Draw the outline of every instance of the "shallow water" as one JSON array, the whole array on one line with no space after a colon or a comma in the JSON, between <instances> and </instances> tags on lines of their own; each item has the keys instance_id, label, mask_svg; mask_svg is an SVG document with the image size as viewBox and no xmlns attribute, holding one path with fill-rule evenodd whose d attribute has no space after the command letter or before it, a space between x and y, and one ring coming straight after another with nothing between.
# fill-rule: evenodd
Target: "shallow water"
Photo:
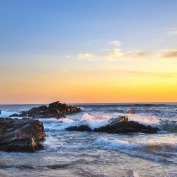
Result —
<instances>
[{"instance_id":1,"label":"shallow water","mask_svg":"<svg viewBox=\"0 0 177 177\"><path fill-rule=\"evenodd\" d=\"M169 104L108 104L78 105L83 109L79 114L68 115L66 119L59 120L55 119L40 119L44 124L46 135L44 143L43 141L44 150L33 153L14 153L0 152L0 176L35 176L64 176L68 177L72 176L97 177L117 177L125 176L129 177L154 176L170 177L177 176L177 172L176 168L177 164L177 126L175 121L177 121L177 104L173 103ZM146 125L158 126L161 130L156 134L130 133L131 134L112 134L93 132L74 132L64 131L67 126L86 124L93 128L106 125L111 118L121 115L127 115L127 111L132 107L138 113L133 115L128 115L130 120L137 121ZM12 113L22 111L38 105L0 105L0 110L2 110L2 117L7 117Z\"/></svg>"}]
</instances>

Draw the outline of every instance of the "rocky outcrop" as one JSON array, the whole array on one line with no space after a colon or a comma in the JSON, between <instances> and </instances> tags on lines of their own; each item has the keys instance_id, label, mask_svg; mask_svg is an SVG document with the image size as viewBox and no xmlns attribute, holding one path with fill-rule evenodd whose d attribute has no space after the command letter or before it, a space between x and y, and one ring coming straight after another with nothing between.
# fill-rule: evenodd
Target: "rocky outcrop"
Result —
<instances>
[{"instance_id":1,"label":"rocky outcrop","mask_svg":"<svg viewBox=\"0 0 177 177\"><path fill-rule=\"evenodd\" d=\"M150 126L146 126L138 123L139 122L130 121L128 122L120 122L110 126L111 125L104 126L106 127L102 127L95 129L94 130L94 131L99 132L116 133L129 133L134 132L151 133L157 133L158 129L159 128L154 128L149 125Z\"/></svg>"},{"instance_id":2,"label":"rocky outcrop","mask_svg":"<svg viewBox=\"0 0 177 177\"><path fill-rule=\"evenodd\" d=\"M156 132L160 129L156 128L155 128L149 125L150 126L147 126L140 124L137 122L132 121L128 121L128 116L121 116L121 117L110 119L109 124L107 126L99 127L101 128L96 128L93 130L92 130L86 125L77 126L69 127L66 129L69 131L90 131L99 132L116 133L129 133L134 132L151 133L158 133Z\"/></svg>"},{"instance_id":3,"label":"rocky outcrop","mask_svg":"<svg viewBox=\"0 0 177 177\"><path fill-rule=\"evenodd\" d=\"M0 151L15 152L33 152L37 150L42 150L44 145L40 144L40 141L44 140L44 137L45 135L43 123L37 120L31 119L18 119L4 118L0 118Z\"/></svg>"},{"instance_id":4,"label":"rocky outcrop","mask_svg":"<svg viewBox=\"0 0 177 177\"><path fill-rule=\"evenodd\" d=\"M80 111L80 108L79 108L75 106L71 106L64 104L63 104L58 101L51 103L48 106L44 105L37 107L31 108L30 110L21 112L20 114L13 114L9 117L24 117L41 118L58 118L65 117L66 114L71 114L76 113Z\"/></svg>"}]
</instances>

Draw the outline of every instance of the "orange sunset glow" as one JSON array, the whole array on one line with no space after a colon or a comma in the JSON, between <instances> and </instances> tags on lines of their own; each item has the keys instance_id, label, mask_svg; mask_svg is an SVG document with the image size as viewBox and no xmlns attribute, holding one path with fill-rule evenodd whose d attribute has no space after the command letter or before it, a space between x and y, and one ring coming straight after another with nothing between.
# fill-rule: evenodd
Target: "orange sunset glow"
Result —
<instances>
[{"instance_id":1,"label":"orange sunset glow","mask_svg":"<svg viewBox=\"0 0 177 177\"><path fill-rule=\"evenodd\" d=\"M68 12L64 9L56 10L53 6L50 8L44 7L38 10L34 7L27 3L12 5L4 5L4 9L1 16L2 26L0 50L0 104L29 103L47 103L54 100L58 100L69 103L104 103L137 102L176 102L177 100L177 27L174 15L176 11L170 10L165 15L163 8L168 9L169 4L164 5L158 7L147 1L143 4L135 4L127 3L126 6L117 6L119 10L114 11L108 2L103 3L98 11L87 2L88 8L81 8L82 3L76 8L68 6Z\"/></svg>"}]
</instances>

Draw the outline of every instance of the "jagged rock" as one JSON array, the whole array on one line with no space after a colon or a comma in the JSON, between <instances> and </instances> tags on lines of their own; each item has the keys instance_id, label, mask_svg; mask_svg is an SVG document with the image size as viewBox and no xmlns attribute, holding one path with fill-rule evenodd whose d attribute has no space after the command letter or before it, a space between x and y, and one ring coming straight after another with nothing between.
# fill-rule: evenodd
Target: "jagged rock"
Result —
<instances>
[{"instance_id":1,"label":"jagged rock","mask_svg":"<svg viewBox=\"0 0 177 177\"><path fill-rule=\"evenodd\" d=\"M42 150L43 148L42 144L40 144L40 141L44 140L44 137L45 135L43 123L37 120L31 119L18 119L4 118L0 118L0 149L1 151L14 152L33 152L37 150Z\"/></svg>"},{"instance_id":2,"label":"jagged rock","mask_svg":"<svg viewBox=\"0 0 177 177\"><path fill-rule=\"evenodd\" d=\"M34 107L27 111L23 111L21 114L17 115L17 114L9 116L10 117L23 117L40 118L57 118L57 119L66 117L65 114L71 114L76 113L80 111L80 108L79 108L75 106L69 106L65 104L63 104L58 101L52 103L50 103L48 107L45 105L40 106L38 107Z\"/></svg>"},{"instance_id":3,"label":"jagged rock","mask_svg":"<svg viewBox=\"0 0 177 177\"><path fill-rule=\"evenodd\" d=\"M57 108L57 107L59 103L59 101L57 101L49 104L49 108Z\"/></svg>"},{"instance_id":4,"label":"jagged rock","mask_svg":"<svg viewBox=\"0 0 177 177\"><path fill-rule=\"evenodd\" d=\"M47 106L45 105L40 106L38 107L38 111L46 111L47 110Z\"/></svg>"}]
</instances>

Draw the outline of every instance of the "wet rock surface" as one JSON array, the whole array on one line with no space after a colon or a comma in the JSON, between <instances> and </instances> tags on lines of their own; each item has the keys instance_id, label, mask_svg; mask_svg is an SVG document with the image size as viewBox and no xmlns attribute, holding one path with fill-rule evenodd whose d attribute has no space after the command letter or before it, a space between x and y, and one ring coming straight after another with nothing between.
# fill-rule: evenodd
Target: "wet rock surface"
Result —
<instances>
[{"instance_id":1,"label":"wet rock surface","mask_svg":"<svg viewBox=\"0 0 177 177\"><path fill-rule=\"evenodd\" d=\"M33 152L37 150L42 150L44 145L40 144L40 141L44 140L44 137L45 135L43 123L37 120L31 119L18 119L4 118L0 118L0 149L1 151L14 152Z\"/></svg>"},{"instance_id":2,"label":"wet rock surface","mask_svg":"<svg viewBox=\"0 0 177 177\"><path fill-rule=\"evenodd\" d=\"M157 133L158 129L159 130L156 126L155 128L149 125L150 126L146 126L137 122L132 121L128 121L128 117L126 116L122 116L122 117L110 119L110 121L108 125L107 126L103 126L99 128L96 128L92 130L87 125L75 126L66 128L66 130L71 131L89 131L100 132L115 133L130 133L137 132L148 133L152 134L153 133Z\"/></svg>"},{"instance_id":3,"label":"wet rock surface","mask_svg":"<svg viewBox=\"0 0 177 177\"><path fill-rule=\"evenodd\" d=\"M79 112L81 109L75 106L71 106L64 104L66 103L61 103L58 101L51 103L48 106L44 105L38 107L34 107L27 111L23 111L19 114L13 114L8 117L23 117L40 118L58 118L67 117L64 115L69 114L71 114Z\"/></svg>"}]
</instances>

